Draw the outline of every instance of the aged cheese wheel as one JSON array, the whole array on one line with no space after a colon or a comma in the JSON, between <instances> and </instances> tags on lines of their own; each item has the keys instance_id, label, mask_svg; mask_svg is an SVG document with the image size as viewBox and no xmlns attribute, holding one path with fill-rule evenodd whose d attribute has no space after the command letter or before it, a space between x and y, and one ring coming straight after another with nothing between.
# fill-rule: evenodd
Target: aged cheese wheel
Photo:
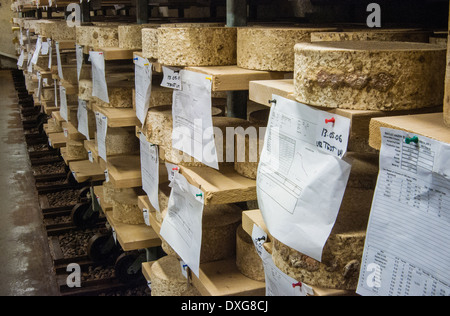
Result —
<instances>
[{"instance_id":1,"label":"aged cheese wheel","mask_svg":"<svg viewBox=\"0 0 450 316\"><path fill-rule=\"evenodd\" d=\"M343 41L337 42L302 43L295 46L296 62L294 78L295 96L298 101L310 105L331 108L340 108L364 110L380 110L387 111L404 110L438 106L442 103L444 95L444 84L446 57L446 50L433 44L417 43L366 41Z\"/></svg>"},{"instance_id":2,"label":"aged cheese wheel","mask_svg":"<svg viewBox=\"0 0 450 316\"><path fill-rule=\"evenodd\" d=\"M139 197L138 188L131 190L126 190L121 192L117 192L111 196L113 213L113 216L116 221L127 224L133 225L146 224L141 210L138 205L138 195Z\"/></svg>"},{"instance_id":3,"label":"aged cheese wheel","mask_svg":"<svg viewBox=\"0 0 450 316\"><path fill-rule=\"evenodd\" d=\"M151 265L151 296L201 296L197 289L190 284L181 272L181 266L179 260L174 256L165 256Z\"/></svg>"},{"instance_id":4,"label":"aged cheese wheel","mask_svg":"<svg viewBox=\"0 0 450 316\"><path fill-rule=\"evenodd\" d=\"M241 223L242 217L242 210L234 205L209 205L204 207L202 223L202 241L200 259L200 263L206 263L235 257L236 253L236 233L237 229ZM162 247L165 252L176 255L176 253L167 242L163 242Z\"/></svg>"},{"instance_id":5,"label":"aged cheese wheel","mask_svg":"<svg viewBox=\"0 0 450 316\"><path fill-rule=\"evenodd\" d=\"M128 155L132 154L139 153L140 149L139 139L135 135L135 128L127 128L108 128L106 139L106 152L108 156L113 155L128 154Z\"/></svg>"},{"instance_id":6,"label":"aged cheese wheel","mask_svg":"<svg viewBox=\"0 0 450 316\"><path fill-rule=\"evenodd\" d=\"M294 46L298 43L311 42L311 33L318 31L328 31L335 30L335 28L317 28L283 27L245 27L238 28L237 43L237 66L248 69L274 71L294 71Z\"/></svg>"},{"instance_id":7,"label":"aged cheese wheel","mask_svg":"<svg viewBox=\"0 0 450 316\"><path fill-rule=\"evenodd\" d=\"M317 261L283 244L277 240L274 240L272 256L277 267L295 279L309 285L342 290L355 290L357 285L361 261L365 240L365 233L371 208L371 204L376 184L379 169L378 164L378 154L363 154L349 153L348 157L354 160L350 177L339 213L332 231L323 250L322 262Z\"/></svg>"},{"instance_id":8,"label":"aged cheese wheel","mask_svg":"<svg viewBox=\"0 0 450 316\"><path fill-rule=\"evenodd\" d=\"M39 27L40 34L45 37L50 38L54 41L69 40L76 40L76 27L70 27L65 20L61 21L47 21L40 24Z\"/></svg>"},{"instance_id":9,"label":"aged cheese wheel","mask_svg":"<svg viewBox=\"0 0 450 316\"><path fill-rule=\"evenodd\" d=\"M263 282L265 279L264 267L261 259L257 252L253 243L252 239L248 233L243 230L242 225L240 225L237 230L236 237L236 264L239 271L244 275L253 280Z\"/></svg>"},{"instance_id":10,"label":"aged cheese wheel","mask_svg":"<svg viewBox=\"0 0 450 316\"><path fill-rule=\"evenodd\" d=\"M78 87L79 91L78 98L86 101L90 101L93 97L92 96L92 85L93 87L92 79L81 79L83 80L79 80Z\"/></svg>"},{"instance_id":11,"label":"aged cheese wheel","mask_svg":"<svg viewBox=\"0 0 450 316\"><path fill-rule=\"evenodd\" d=\"M158 29L158 60L162 65L183 67L186 66L215 66L236 65L236 50L237 32L236 28L222 27L212 27L207 24L204 26L200 24L196 24L190 25L188 24L184 26L168 26L164 25Z\"/></svg>"},{"instance_id":12,"label":"aged cheese wheel","mask_svg":"<svg viewBox=\"0 0 450 316\"><path fill-rule=\"evenodd\" d=\"M260 156L264 145L265 129L266 126L257 125L255 124L246 129L244 133L237 132L235 136L235 151L234 170L241 175L251 179L256 179Z\"/></svg>"},{"instance_id":13,"label":"aged cheese wheel","mask_svg":"<svg viewBox=\"0 0 450 316\"><path fill-rule=\"evenodd\" d=\"M150 108L147 118L145 130L148 141L153 144L161 146L166 161L179 165L195 167L193 166L205 166L205 165L180 151L172 148L172 142L173 120L171 106L164 106L160 107ZM249 122L245 120L235 118L221 117L213 117L213 125L216 129L215 134L217 155L218 155L219 162L224 164L229 163L226 158L227 152L227 127L233 128L242 127L245 129L249 126Z\"/></svg>"},{"instance_id":14,"label":"aged cheese wheel","mask_svg":"<svg viewBox=\"0 0 450 316\"><path fill-rule=\"evenodd\" d=\"M88 154L85 148L84 147L84 142L80 141L72 140L68 140L67 145L67 153L70 158L81 159L88 159Z\"/></svg>"},{"instance_id":15,"label":"aged cheese wheel","mask_svg":"<svg viewBox=\"0 0 450 316\"><path fill-rule=\"evenodd\" d=\"M337 32L318 32L311 34L311 42L332 41L389 41L412 42L428 43L429 41L430 32L418 29L351 29Z\"/></svg>"},{"instance_id":16,"label":"aged cheese wheel","mask_svg":"<svg viewBox=\"0 0 450 316\"><path fill-rule=\"evenodd\" d=\"M158 29L155 27L147 27L142 29L141 34L142 32L142 56L149 59L157 60L158 58Z\"/></svg>"},{"instance_id":17,"label":"aged cheese wheel","mask_svg":"<svg viewBox=\"0 0 450 316\"><path fill-rule=\"evenodd\" d=\"M141 50L143 42L142 30L145 28L155 28L159 26L159 24L130 24L128 25L120 25L118 28L119 47L125 49L132 49Z\"/></svg>"},{"instance_id":18,"label":"aged cheese wheel","mask_svg":"<svg viewBox=\"0 0 450 316\"><path fill-rule=\"evenodd\" d=\"M132 108L133 106L132 100L133 94L134 82L121 80L107 81L109 104L100 99L96 97L92 97L95 101L96 105L101 107L116 108Z\"/></svg>"},{"instance_id":19,"label":"aged cheese wheel","mask_svg":"<svg viewBox=\"0 0 450 316\"><path fill-rule=\"evenodd\" d=\"M103 187L103 198L106 203L111 204L113 200L112 198L117 194L122 194L124 193L129 194L133 194L134 190L134 188L115 188L111 182L103 182L102 189Z\"/></svg>"}]
</instances>

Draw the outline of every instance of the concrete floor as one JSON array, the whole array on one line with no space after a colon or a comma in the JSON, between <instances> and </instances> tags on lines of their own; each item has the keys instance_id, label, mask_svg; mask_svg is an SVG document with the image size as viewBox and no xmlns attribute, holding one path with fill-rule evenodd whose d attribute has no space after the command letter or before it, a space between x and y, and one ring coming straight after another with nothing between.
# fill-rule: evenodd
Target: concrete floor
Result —
<instances>
[{"instance_id":1,"label":"concrete floor","mask_svg":"<svg viewBox=\"0 0 450 316\"><path fill-rule=\"evenodd\" d=\"M42 222L42 218L35 187L20 117L17 96L10 71L0 70L0 217L0 296L54 296L59 294L52 266L52 261L45 231Z\"/></svg>"}]
</instances>

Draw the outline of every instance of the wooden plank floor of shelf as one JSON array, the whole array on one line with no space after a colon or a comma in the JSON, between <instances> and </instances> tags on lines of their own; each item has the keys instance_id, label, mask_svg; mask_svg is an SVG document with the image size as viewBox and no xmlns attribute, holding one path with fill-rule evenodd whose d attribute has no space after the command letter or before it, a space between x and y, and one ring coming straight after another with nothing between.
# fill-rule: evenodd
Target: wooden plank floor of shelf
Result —
<instances>
[{"instance_id":1,"label":"wooden plank floor of shelf","mask_svg":"<svg viewBox=\"0 0 450 316\"><path fill-rule=\"evenodd\" d=\"M152 227L150 227L144 224L138 225L132 225L126 224L116 221L113 217L112 211L106 212L106 217L109 223L114 229L116 233L117 239L122 247L124 251L130 251L161 246L161 240Z\"/></svg>"},{"instance_id":2,"label":"wooden plank floor of shelf","mask_svg":"<svg viewBox=\"0 0 450 316\"><path fill-rule=\"evenodd\" d=\"M90 155L91 155L94 162L99 163L99 156L97 148L96 140L94 139L92 140L84 140L84 147L88 153L88 155L90 151Z\"/></svg>"},{"instance_id":3,"label":"wooden plank floor of shelf","mask_svg":"<svg viewBox=\"0 0 450 316\"><path fill-rule=\"evenodd\" d=\"M75 179L79 183L83 183L87 181L101 181L105 180L104 169L100 165L96 163L92 163L88 160L81 161L75 161L69 163L69 167L73 174Z\"/></svg>"},{"instance_id":4,"label":"wooden plank floor of shelf","mask_svg":"<svg viewBox=\"0 0 450 316\"><path fill-rule=\"evenodd\" d=\"M50 146L56 149L64 147L66 147L67 139L64 134L64 132L59 132L61 133L52 133L48 135L49 143Z\"/></svg>"},{"instance_id":5,"label":"wooden plank floor of shelf","mask_svg":"<svg viewBox=\"0 0 450 316\"><path fill-rule=\"evenodd\" d=\"M61 132L54 129L55 128L50 129L48 124L44 124L43 127L45 133L48 137L49 134L56 133Z\"/></svg>"},{"instance_id":6,"label":"wooden plank floor of shelf","mask_svg":"<svg viewBox=\"0 0 450 316\"><path fill-rule=\"evenodd\" d=\"M49 115L51 116L53 112L61 110L60 109L60 108L56 106L55 107L54 101L45 101L45 100L41 102L44 109L45 114Z\"/></svg>"},{"instance_id":7,"label":"wooden plank floor of shelf","mask_svg":"<svg viewBox=\"0 0 450 316\"><path fill-rule=\"evenodd\" d=\"M253 231L254 224L258 225L258 226L268 234L270 241L271 237L264 221L262 214L260 210L250 210L243 212L242 221L242 226L245 232L251 236ZM356 294L351 291L331 289L323 288L312 286L313 290L314 290L315 296L352 296ZM270 248L272 243L270 243L264 245L269 254L271 252Z\"/></svg>"},{"instance_id":8,"label":"wooden plank floor of shelf","mask_svg":"<svg viewBox=\"0 0 450 316\"><path fill-rule=\"evenodd\" d=\"M103 186L95 186L94 189L94 193L97 199L97 200L101 207L103 212L106 214L106 212L111 211L112 211L112 205L104 200L104 197Z\"/></svg>"},{"instance_id":9,"label":"wooden plank floor of shelf","mask_svg":"<svg viewBox=\"0 0 450 316\"><path fill-rule=\"evenodd\" d=\"M61 125L64 131L64 133L66 133L68 139L73 140L79 141L83 141L87 138L84 135L79 132L78 132L77 128L75 128L71 122L63 122Z\"/></svg>"},{"instance_id":10,"label":"wooden plank floor of shelf","mask_svg":"<svg viewBox=\"0 0 450 316\"><path fill-rule=\"evenodd\" d=\"M55 111L53 112L52 113L52 117L54 120L54 121L58 126L62 127L62 123L66 121L62 118L62 117L60 113L60 111Z\"/></svg>"},{"instance_id":11,"label":"wooden plank floor of shelf","mask_svg":"<svg viewBox=\"0 0 450 316\"><path fill-rule=\"evenodd\" d=\"M75 50L76 46L76 41L74 40L60 40L56 42L60 43L59 44L59 49L62 50Z\"/></svg>"},{"instance_id":12,"label":"wooden plank floor of shelf","mask_svg":"<svg viewBox=\"0 0 450 316\"><path fill-rule=\"evenodd\" d=\"M108 169L109 179L115 188L127 188L138 187L142 186L142 179L141 168L140 155L120 155L122 156L109 157L106 163L107 171Z\"/></svg>"},{"instance_id":13,"label":"wooden plank floor of shelf","mask_svg":"<svg viewBox=\"0 0 450 316\"><path fill-rule=\"evenodd\" d=\"M160 234L161 226L162 224L157 221L156 216L156 211L152 206L147 195L143 196L139 196L138 199L138 206L141 211L145 210L146 208L149 212L149 221L151 226L154 230L157 235L161 238Z\"/></svg>"},{"instance_id":14,"label":"wooden plank floor of shelf","mask_svg":"<svg viewBox=\"0 0 450 316\"><path fill-rule=\"evenodd\" d=\"M249 90L249 82L257 80L265 80L284 79L286 74L285 72L275 72L251 70L240 68L236 66L213 66L211 67L186 67L185 69L190 71L202 73L212 80L212 91L240 91Z\"/></svg>"},{"instance_id":15,"label":"wooden plank floor of shelf","mask_svg":"<svg viewBox=\"0 0 450 316\"><path fill-rule=\"evenodd\" d=\"M94 112L98 112L104 115L108 118L108 127L114 128L117 127L125 127L138 126L140 123L139 119L136 116L136 111L131 108L109 108L101 107L94 105L92 109ZM131 105L132 100L130 100Z\"/></svg>"},{"instance_id":16,"label":"wooden plank floor of shelf","mask_svg":"<svg viewBox=\"0 0 450 316\"><path fill-rule=\"evenodd\" d=\"M212 205L236 203L241 202L252 201L257 199L256 192L256 181L242 176L237 173L233 167L222 167L220 171L206 167L181 167L180 170L181 174L185 176L189 183L201 189L204 194L205 205Z\"/></svg>"},{"instance_id":17,"label":"wooden plank floor of shelf","mask_svg":"<svg viewBox=\"0 0 450 316\"><path fill-rule=\"evenodd\" d=\"M450 127L447 127L444 123L444 119L443 112L439 113L411 115L377 118L372 119L370 125L370 130L369 145L373 148L380 150L381 148L381 133L380 128L383 127L405 131L411 133L412 136L423 136L446 143L450 143Z\"/></svg>"},{"instance_id":18,"label":"wooden plank floor of shelf","mask_svg":"<svg viewBox=\"0 0 450 316\"><path fill-rule=\"evenodd\" d=\"M133 53L137 50L133 49L124 49L117 47L108 47L106 48L102 47L100 48L95 48L94 51L101 52L103 53L104 58L106 61L111 60L132 60L133 58Z\"/></svg>"}]
</instances>

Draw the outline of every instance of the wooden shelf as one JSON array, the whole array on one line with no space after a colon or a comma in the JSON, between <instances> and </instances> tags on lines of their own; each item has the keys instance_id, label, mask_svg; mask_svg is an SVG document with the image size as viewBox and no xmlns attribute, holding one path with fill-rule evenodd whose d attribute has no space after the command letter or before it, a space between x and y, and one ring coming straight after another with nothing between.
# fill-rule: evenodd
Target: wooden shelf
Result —
<instances>
[{"instance_id":1,"label":"wooden shelf","mask_svg":"<svg viewBox=\"0 0 450 316\"><path fill-rule=\"evenodd\" d=\"M74 40L62 40L58 41L55 41L59 43L59 47L60 51L65 50L75 50L76 46L76 41Z\"/></svg>"},{"instance_id":2,"label":"wooden shelf","mask_svg":"<svg viewBox=\"0 0 450 316\"><path fill-rule=\"evenodd\" d=\"M50 146L56 149L64 147L66 147L67 139L62 131L59 133L52 133L48 135L49 143Z\"/></svg>"},{"instance_id":3,"label":"wooden shelf","mask_svg":"<svg viewBox=\"0 0 450 316\"><path fill-rule=\"evenodd\" d=\"M88 160L81 161L69 162L69 167L74 175L75 180L79 183L83 183L87 181L104 181L105 179L104 169L100 165L96 163L92 163Z\"/></svg>"},{"instance_id":4,"label":"wooden shelf","mask_svg":"<svg viewBox=\"0 0 450 316\"><path fill-rule=\"evenodd\" d=\"M138 126L141 124L139 120L136 116L136 111L132 108L109 108L101 107L94 105L92 109L94 112L98 112L102 114L107 117L108 121L108 127L114 128L117 127L131 127ZM130 99L130 104L132 101Z\"/></svg>"},{"instance_id":5,"label":"wooden shelf","mask_svg":"<svg viewBox=\"0 0 450 316\"><path fill-rule=\"evenodd\" d=\"M185 69L190 71L202 73L204 74L212 80L212 91L242 91L249 90L249 82L257 80L265 80L284 79L286 74L283 72L274 72L250 70L245 69L234 66L220 66L216 67L186 67Z\"/></svg>"},{"instance_id":6,"label":"wooden shelf","mask_svg":"<svg viewBox=\"0 0 450 316\"><path fill-rule=\"evenodd\" d=\"M94 162L99 163L99 159L100 159L98 152L96 140L95 139L93 140L85 140L84 143L84 147L89 154L90 151Z\"/></svg>"},{"instance_id":7,"label":"wooden shelf","mask_svg":"<svg viewBox=\"0 0 450 316\"><path fill-rule=\"evenodd\" d=\"M66 121L62 118L62 117L60 113L60 111L56 111L52 112L52 117L57 125L61 127L62 127L62 123Z\"/></svg>"},{"instance_id":8,"label":"wooden shelf","mask_svg":"<svg viewBox=\"0 0 450 316\"><path fill-rule=\"evenodd\" d=\"M445 125L443 113L439 113L414 115L410 115L391 117L375 118L370 121L370 133L369 142L370 146L377 150L381 150L381 133L380 128L382 127L395 129L405 131L415 135L428 137L429 138L446 143L450 143L450 128Z\"/></svg>"},{"instance_id":9,"label":"wooden shelf","mask_svg":"<svg viewBox=\"0 0 450 316\"><path fill-rule=\"evenodd\" d=\"M78 132L77 128L74 127L72 123L68 122L64 122L61 124L65 134L66 133L67 134L67 138L71 140L82 141L83 141L87 138L84 135L79 132Z\"/></svg>"},{"instance_id":10,"label":"wooden shelf","mask_svg":"<svg viewBox=\"0 0 450 316\"><path fill-rule=\"evenodd\" d=\"M142 211L145 209L149 210L149 221L151 226L157 235L161 238L160 232L161 230L161 226L162 224L157 221L156 216L156 211L152 206L147 195L143 196L139 196L138 199L138 206Z\"/></svg>"},{"instance_id":11,"label":"wooden shelf","mask_svg":"<svg viewBox=\"0 0 450 316\"><path fill-rule=\"evenodd\" d=\"M133 58L133 54L136 50L127 49L123 49L118 47L109 47L107 48L95 48L94 51L101 52L103 53L105 61L106 60L110 60L108 61L115 60L132 60Z\"/></svg>"},{"instance_id":12,"label":"wooden shelf","mask_svg":"<svg viewBox=\"0 0 450 316\"><path fill-rule=\"evenodd\" d=\"M106 215L106 212L111 211L112 211L112 205L109 203L105 202L104 198L103 187L104 186L95 186L94 189L94 193L97 199L97 200L101 207L104 214L105 213Z\"/></svg>"},{"instance_id":13,"label":"wooden shelf","mask_svg":"<svg viewBox=\"0 0 450 316\"><path fill-rule=\"evenodd\" d=\"M132 225L121 223L116 221L113 217L112 211L106 211L106 217L109 223L114 229L116 233L117 239L124 251L131 251L136 250L156 247L161 246L161 240L152 228L145 225L146 224L136 225Z\"/></svg>"},{"instance_id":14,"label":"wooden shelf","mask_svg":"<svg viewBox=\"0 0 450 316\"><path fill-rule=\"evenodd\" d=\"M186 167L181 167L180 170L181 174L186 177L189 183L201 189L204 193L205 205L214 205L235 203L242 202L257 200L256 189L256 181L239 175L234 169L234 167L224 167L219 171L215 169L207 167L194 167L190 168Z\"/></svg>"},{"instance_id":15,"label":"wooden shelf","mask_svg":"<svg viewBox=\"0 0 450 316\"><path fill-rule=\"evenodd\" d=\"M140 155L125 155L119 156L109 157L106 163L107 171L108 169L109 179L115 188L124 188L141 187L142 185L141 165L140 160Z\"/></svg>"}]
</instances>

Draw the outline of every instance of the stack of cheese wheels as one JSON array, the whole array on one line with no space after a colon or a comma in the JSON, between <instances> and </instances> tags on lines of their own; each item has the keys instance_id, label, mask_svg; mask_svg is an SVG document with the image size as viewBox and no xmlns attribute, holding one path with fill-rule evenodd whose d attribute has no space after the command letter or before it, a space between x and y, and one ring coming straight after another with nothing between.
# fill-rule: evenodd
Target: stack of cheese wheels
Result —
<instances>
[{"instance_id":1,"label":"stack of cheese wheels","mask_svg":"<svg viewBox=\"0 0 450 316\"><path fill-rule=\"evenodd\" d=\"M311 33L321 31L331 31L337 30L335 28L289 27L257 27L253 26L249 27L238 28L237 45L237 65L242 68L257 70L276 71L281 71L292 72L294 69L294 46L298 43L307 43L311 42Z\"/></svg>"},{"instance_id":2,"label":"stack of cheese wheels","mask_svg":"<svg viewBox=\"0 0 450 316\"><path fill-rule=\"evenodd\" d=\"M241 223L242 217L242 210L234 205L223 204L225 205L213 205L205 206L204 209L202 223L202 239L200 259L200 263L206 263L235 257L236 253L236 233L237 229ZM162 247L165 252L172 255L177 256L176 252L174 251L166 241L162 240Z\"/></svg>"},{"instance_id":3,"label":"stack of cheese wheels","mask_svg":"<svg viewBox=\"0 0 450 316\"><path fill-rule=\"evenodd\" d=\"M143 41L142 33L142 29L146 28L159 27L159 24L129 24L127 25L119 25L118 30L119 48L126 49L131 49L142 50L142 39Z\"/></svg>"},{"instance_id":4,"label":"stack of cheese wheels","mask_svg":"<svg viewBox=\"0 0 450 316\"><path fill-rule=\"evenodd\" d=\"M84 147L84 142L80 141L72 140L68 140L67 143L67 153L68 157L79 160L87 160L88 158L88 154L85 148Z\"/></svg>"},{"instance_id":5,"label":"stack of cheese wheels","mask_svg":"<svg viewBox=\"0 0 450 316\"><path fill-rule=\"evenodd\" d=\"M431 32L419 29L402 29L394 28L392 29L344 29L343 31L331 32L316 32L311 35L311 42L332 41L388 41L411 42L415 42L428 43Z\"/></svg>"},{"instance_id":6,"label":"stack of cheese wheels","mask_svg":"<svg viewBox=\"0 0 450 316\"><path fill-rule=\"evenodd\" d=\"M69 40L76 40L76 31L75 27L70 27L65 20L61 21L54 21L46 20L46 22L40 24L40 34L44 37L50 38L54 41Z\"/></svg>"},{"instance_id":7,"label":"stack of cheese wheels","mask_svg":"<svg viewBox=\"0 0 450 316\"><path fill-rule=\"evenodd\" d=\"M191 66L223 66L236 64L236 50L237 32L236 28L227 27L208 24L177 24L173 25L162 25L158 30L158 60L161 65L182 67Z\"/></svg>"},{"instance_id":8,"label":"stack of cheese wheels","mask_svg":"<svg viewBox=\"0 0 450 316\"><path fill-rule=\"evenodd\" d=\"M253 280L264 282L265 278L264 267L261 258L257 252L252 239L250 235L244 231L241 224L237 229L236 236L236 264L239 271L244 275Z\"/></svg>"},{"instance_id":9,"label":"stack of cheese wheels","mask_svg":"<svg viewBox=\"0 0 450 316\"><path fill-rule=\"evenodd\" d=\"M289 247L274 239L272 254L275 265L286 274L297 280L312 286L334 289L354 291L357 285L366 235L365 233L371 208L371 204L376 184L379 169L378 162L378 154L360 154L348 153L349 158L353 159L353 166L342 204L334 227L327 241L323 250L322 262L317 261Z\"/></svg>"},{"instance_id":10,"label":"stack of cheese wheels","mask_svg":"<svg viewBox=\"0 0 450 316\"><path fill-rule=\"evenodd\" d=\"M153 263L150 270L151 284L151 296L201 296L197 289L190 284L182 273L182 268L179 260L177 257L169 255L162 258Z\"/></svg>"},{"instance_id":11,"label":"stack of cheese wheels","mask_svg":"<svg viewBox=\"0 0 450 316\"><path fill-rule=\"evenodd\" d=\"M331 108L339 108L363 110L376 110L387 111L406 110L437 106L441 105L444 95L444 83L446 59L446 50L433 44L398 42L361 41L342 41L336 42L301 43L295 46L296 59L294 76L295 96L298 101L310 105Z\"/></svg>"},{"instance_id":12,"label":"stack of cheese wheels","mask_svg":"<svg viewBox=\"0 0 450 316\"><path fill-rule=\"evenodd\" d=\"M163 106L161 107L154 107L149 110L145 129L147 138L150 143L157 145L159 145L164 154L164 159L169 162L179 165L194 167L201 167L205 165L181 151L172 148L173 119L171 106ZM232 162L227 162L226 156L227 154L227 128L237 128L241 127L245 130L249 126L249 122L243 119L215 116L213 119L213 127L216 128L215 135L217 155L221 165L228 164L232 164ZM234 142L229 143L234 144Z\"/></svg>"}]
</instances>

